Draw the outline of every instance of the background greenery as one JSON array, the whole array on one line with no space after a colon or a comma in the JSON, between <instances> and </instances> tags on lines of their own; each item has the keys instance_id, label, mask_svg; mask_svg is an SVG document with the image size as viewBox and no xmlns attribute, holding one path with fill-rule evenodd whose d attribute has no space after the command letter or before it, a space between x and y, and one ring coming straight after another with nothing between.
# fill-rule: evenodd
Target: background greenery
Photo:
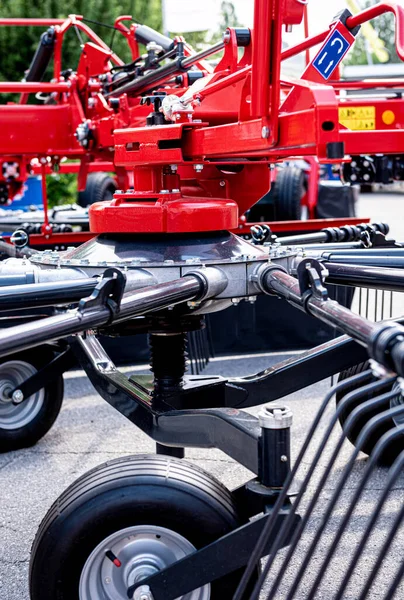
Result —
<instances>
[{"instance_id":1,"label":"background greenery","mask_svg":"<svg viewBox=\"0 0 404 600\"><path fill-rule=\"evenodd\" d=\"M389 55L389 62L396 63L401 62L396 52L395 45L395 23L393 13L386 13L370 22L379 37L384 43L384 45ZM369 64L369 57L374 65L381 62L373 51L370 48L366 49L366 39L360 31L353 48L344 64L361 65ZM360 0L359 4L363 10L380 2L380 0Z\"/></svg>"}]
</instances>

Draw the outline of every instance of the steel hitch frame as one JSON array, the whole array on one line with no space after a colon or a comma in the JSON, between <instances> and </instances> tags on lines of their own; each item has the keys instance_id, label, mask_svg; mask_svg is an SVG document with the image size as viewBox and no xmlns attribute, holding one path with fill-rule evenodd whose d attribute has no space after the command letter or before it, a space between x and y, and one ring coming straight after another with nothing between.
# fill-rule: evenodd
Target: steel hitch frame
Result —
<instances>
[{"instance_id":1,"label":"steel hitch frame","mask_svg":"<svg viewBox=\"0 0 404 600\"><path fill-rule=\"evenodd\" d=\"M354 342L343 337L309 351L293 360L288 360L259 374L242 378L202 377L187 377L182 388L158 403L158 411L153 404L153 389L150 385L150 378L142 376L128 377L118 370L94 334L88 333L83 336L75 336L70 339L71 348L96 390L106 401L158 443L174 448L193 447L207 448L216 447L258 475L260 466L258 446L261 433L260 420L240 409L277 400L283 396L324 378L324 373L319 367L328 364L328 374L337 372L366 358L366 352ZM298 372L295 378L290 377L296 368Z\"/></svg>"}]
</instances>

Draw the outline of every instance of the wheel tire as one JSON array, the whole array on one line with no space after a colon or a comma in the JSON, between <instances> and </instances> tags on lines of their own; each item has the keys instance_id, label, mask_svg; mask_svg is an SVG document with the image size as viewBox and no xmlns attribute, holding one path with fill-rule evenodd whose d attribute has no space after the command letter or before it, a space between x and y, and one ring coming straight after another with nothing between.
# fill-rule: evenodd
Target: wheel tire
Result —
<instances>
[{"instance_id":1,"label":"wheel tire","mask_svg":"<svg viewBox=\"0 0 404 600\"><path fill-rule=\"evenodd\" d=\"M201 548L229 532L241 524L231 493L219 482L201 469L182 460L156 455L140 455L116 459L98 467L83 476L69 487L50 509L40 527L32 548L30 570L30 600L78 600L81 574L90 556L110 536L127 528L138 526L161 527L183 537L196 548ZM242 570L231 574L211 584L211 600L231 600L242 574ZM98 574L101 570L100 566L95 580L102 581Z\"/></svg>"},{"instance_id":2,"label":"wheel tire","mask_svg":"<svg viewBox=\"0 0 404 600\"><path fill-rule=\"evenodd\" d=\"M359 419L356 425L352 428L348 437L349 441L356 447L356 442L361 431L368 421L372 418L390 407L391 402L386 401L384 406L367 413L363 418ZM370 455L378 441L385 433L395 427L396 425L392 419L384 422L373 434L365 445L360 450L366 454ZM404 448L404 440L397 440L387 448L379 460L380 464L391 465ZM369 393L350 404L349 409L343 411L340 416L339 421L343 428L348 418L356 407L378 395L390 391L387 387L383 392ZM338 383L348 378L368 370L371 367L368 360L352 367L340 373ZM336 403L337 407L345 396L349 393L364 386L364 384L356 384L354 383L343 391L336 394Z\"/></svg>"},{"instance_id":3,"label":"wheel tire","mask_svg":"<svg viewBox=\"0 0 404 600\"><path fill-rule=\"evenodd\" d=\"M79 192L78 197L78 204L84 208L98 202L112 199L117 187L116 181L106 173L101 172L89 173L85 190L83 192Z\"/></svg>"},{"instance_id":4,"label":"wheel tire","mask_svg":"<svg viewBox=\"0 0 404 600\"><path fill-rule=\"evenodd\" d=\"M34 445L40 439L49 431L56 419L62 406L64 387L62 376L58 376L55 380L46 385L43 389L25 400L10 411L8 404L0 405L0 453L16 450ZM11 389L23 381L37 370L41 369L54 358L54 353L50 348L42 347L40 352L25 352L7 357L0 362L0 388L7 387ZM10 372L10 385L4 377L4 372Z\"/></svg>"},{"instance_id":5,"label":"wheel tire","mask_svg":"<svg viewBox=\"0 0 404 600\"><path fill-rule=\"evenodd\" d=\"M274 190L274 201L276 220L280 221L289 220L301 220L302 214L301 200L304 194L305 188L305 175L302 170L294 166L287 166L279 171L276 177L276 184Z\"/></svg>"}]
</instances>

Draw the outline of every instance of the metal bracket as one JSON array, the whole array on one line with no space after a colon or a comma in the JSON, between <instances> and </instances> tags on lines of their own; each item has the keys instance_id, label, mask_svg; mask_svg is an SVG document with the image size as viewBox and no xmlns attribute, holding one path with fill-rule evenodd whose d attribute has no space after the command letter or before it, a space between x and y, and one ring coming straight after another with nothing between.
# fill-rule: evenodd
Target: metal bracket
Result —
<instances>
[{"instance_id":1,"label":"metal bracket","mask_svg":"<svg viewBox=\"0 0 404 600\"><path fill-rule=\"evenodd\" d=\"M63 352L54 358L44 367L20 384L10 393L14 404L19 404L41 389L45 387L45 385L53 381L69 369L77 364L76 358L69 347L68 349Z\"/></svg>"},{"instance_id":2,"label":"metal bracket","mask_svg":"<svg viewBox=\"0 0 404 600\"><path fill-rule=\"evenodd\" d=\"M109 268L104 271L102 278L97 285L89 297L81 299L78 305L78 311L83 314L86 311L101 307L109 307L111 314L110 322L119 314L120 304L126 284L126 277L119 269L113 268Z\"/></svg>"},{"instance_id":3,"label":"metal bracket","mask_svg":"<svg viewBox=\"0 0 404 600\"><path fill-rule=\"evenodd\" d=\"M350 29L347 25L347 20L348 18L353 16L351 12L347 9L345 9L339 13L336 17L336 19L337 19L343 23L343 24L354 37L358 34L361 28L361 26L359 25L355 27Z\"/></svg>"},{"instance_id":4,"label":"metal bracket","mask_svg":"<svg viewBox=\"0 0 404 600\"><path fill-rule=\"evenodd\" d=\"M318 261L314 259L303 259L297 267L297 277L299 282L300 292L302 297L312 295L321 300L328 300L328 294L327 290L323 284L324 275L328 272L327 271L322 264Z\"/></svg>"},{"instance_id":5,"label":"metal bracket","mask_svg":"<svg viewBox=\"0 0 404 600\"><path fill-rule=\"evenodd\" d=\"M376 231L372 230L370 233L370 237L371 247L376 248L380 247L393 248L401 248L403 244L396 242L396 239L386 239L386 235L380 231Z\"/></svg>"},{"instance_id":6,"label":"metal bracket","mask_svg":"<svg viewBox=\"0 0 404 600\"><path fill-rule=\"evenodd\" d=\"M265 224L262 225L258 224L257 225L253 225L250 229L252 239L252 243L256 245L263 245L272 236L272 232L269 226Z\"/></svg>"}]
</instances>

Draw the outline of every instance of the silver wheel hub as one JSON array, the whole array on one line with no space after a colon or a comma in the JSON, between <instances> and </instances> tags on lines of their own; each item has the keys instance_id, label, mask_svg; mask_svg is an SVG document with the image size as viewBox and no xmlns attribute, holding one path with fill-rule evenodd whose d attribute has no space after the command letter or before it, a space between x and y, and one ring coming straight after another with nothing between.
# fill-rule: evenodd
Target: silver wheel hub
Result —
<instances>
[{"instance_id":1,"label":"silver wheel hub","mask_svg":"<svg viewBox=\"0 0 404 600\"><path fill-rule=\"evenodd\" d=\"M14 360L0 364L0 429L12 430L21 428L27 425L37 416L43 405L45 394L43 388L28 398L18 403L13 402L12 391L16 389L22 383L37 372L37 369L31 364L24 361Z\"/></svg>"},{"instance_id":2,"label":"silver wheel hub","mask_svg":"<svg viewBox=\"0 0 404 600\"><path fill-rule=\"evenodd\" d=\"M127 591L130 586L163 569L195 551L195 547L181 535L171 530L157 526L141 525L124 529L111 535L97 546L86 561L80 578L79 593L80 600L127 600ZM179 597L178 600L210 600L210 583L199 589Z\"/></svg>"}]
</instances>

